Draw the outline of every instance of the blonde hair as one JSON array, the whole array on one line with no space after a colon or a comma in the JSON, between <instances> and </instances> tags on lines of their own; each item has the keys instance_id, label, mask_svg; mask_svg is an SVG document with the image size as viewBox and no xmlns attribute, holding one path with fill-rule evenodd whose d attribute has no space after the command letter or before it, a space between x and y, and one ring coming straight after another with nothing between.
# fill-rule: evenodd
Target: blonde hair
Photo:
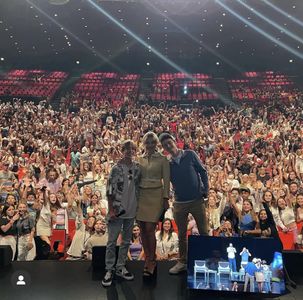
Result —
<instances>
[{"instance_id":1,"label":"blonde hair","mask_svg":"<svg viewBox=\"0 0 303 300\"><path fill-rule=\"evenodd\" d=\"M146 133L143 137L143 138L142 142L145 147L146 143L146 142L148 138L152 138L156 143L158 146L159 142L159 138L158 137L154 132L150 131Z\"/></svg>"}]
</instances>

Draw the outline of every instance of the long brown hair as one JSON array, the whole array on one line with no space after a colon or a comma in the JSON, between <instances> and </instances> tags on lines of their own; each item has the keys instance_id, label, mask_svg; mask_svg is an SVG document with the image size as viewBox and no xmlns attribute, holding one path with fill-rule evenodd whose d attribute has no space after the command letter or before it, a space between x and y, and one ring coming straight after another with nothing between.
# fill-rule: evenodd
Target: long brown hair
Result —
<instances>
[{"instance_id":1,"label":"long brown hair","mask_svg":"<svg viewBox=\"0 0 303 300\"><path fill-rule=\"evenodd\" d=\"M243 206L244 202L248 202L251 206L251 208L250 212L249 212L251 216L254 221L258 222L258 218L257 218L253 208L253 205L251 200L246 199L244 200L243 201L241 215L241 220L245 214L246 214L243 209Z\"/></svg>"},{"instance_id":2,"label":"long brown hair","mask_svg":"<svg viewBox=\"0 0 303 300\"><path fill-rule=\"evenodd\" d=\"M163 227L164 223L168 221L170 222L170 227L171 225L168 235L168 239L169 241L172 236L173 231L174 233L173 225L171 219L167 218L165 218L162 223L161 225L160 234L160 239L162 242L164 232L164 228Z\"/></svg>"}]
</instances>

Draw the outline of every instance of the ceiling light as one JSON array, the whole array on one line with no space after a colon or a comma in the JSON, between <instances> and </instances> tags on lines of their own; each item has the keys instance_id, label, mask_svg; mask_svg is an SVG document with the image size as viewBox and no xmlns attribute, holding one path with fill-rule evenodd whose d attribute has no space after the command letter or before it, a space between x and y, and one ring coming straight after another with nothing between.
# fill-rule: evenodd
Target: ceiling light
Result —
<instances>
[{"instance_id":1,"label":"ceiling light","mask_svg":"<svg viewBox=\"0 0 303 300\"><path fill-rule=\"evenodd\" d=\"M2 57L0 59L2 61L6 60Z\"/></svg>"},{"instance_id":2,"label":"ceiling light","mask_svg":"<svg viewBox=\"0 0 303 300\"><path fill-rule=\"evenodd\" d=\"M289 63L293 63L293 59L291 59L290 58Z\"/></svg>"},{"instance_id":3,"label":"ceiling light","mask_svg":"<svg viewBox=\"0 0 303 300\"><path fill-rule=\"evenodd\" d=\"M216 62L216 65L219 66L220 64L220 62Z\"/></svg>"},{"instance_id":4,"label":"ceiling light","mask_svg":"<svg viewBox=\"0 0 303 300\"><path fill-rule=\"evenodd\" d=\"M150 66L150 63L148 62L145 64L148 66Z\"/></svg>"},{"instance_id":5,"label":"ceiling light","mask_svg":"<svg viewBox=\"0 0 303 300\"><path fill-rule=\"evenodd\" d=\"M77 59L76 64L80 64L80 60L79 62Z\"/></svg>"}]
</instances>

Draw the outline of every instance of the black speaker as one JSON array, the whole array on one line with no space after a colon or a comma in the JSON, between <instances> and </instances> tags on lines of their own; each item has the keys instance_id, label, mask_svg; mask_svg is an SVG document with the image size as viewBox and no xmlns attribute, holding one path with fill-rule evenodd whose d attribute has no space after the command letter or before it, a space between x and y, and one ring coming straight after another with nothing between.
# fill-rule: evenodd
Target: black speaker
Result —
<instances>
[{"instance_id":1,"label":"black speaker","mask_svg":"<svg viewBox=\"0 0 303 300\"><path fill-rule=\"evenodd\" d=\"M92 267L93 271L98 271L105 270L105 260L106 250L106 246L96 246L92 248ZM116 246L116 262L118 256L119 246Z\"/></svg>"},{"instance_id":2,"label":"black speaker","mask_svg":"<svg viewBox=\"0 0 303 300\"><path fill-rule=\"evenodd\" d=\"M12 260L13 251L12 250L10 246L4 245L2 246L0 246L0 268L2 268L7 266L11 264Z\"/></svg>"},{"instance_id":3,"label":"black speaker","mask_svg":"<svg viewBox=\"0 0 303 300\"><path fill-rule=\"evenodd\" d=\"M36 256L35 260L47 260L49 257L51 248L48 243L44 241L38 236L36 238L35 236L36 252Z\"/></svg>"}]
</instances>

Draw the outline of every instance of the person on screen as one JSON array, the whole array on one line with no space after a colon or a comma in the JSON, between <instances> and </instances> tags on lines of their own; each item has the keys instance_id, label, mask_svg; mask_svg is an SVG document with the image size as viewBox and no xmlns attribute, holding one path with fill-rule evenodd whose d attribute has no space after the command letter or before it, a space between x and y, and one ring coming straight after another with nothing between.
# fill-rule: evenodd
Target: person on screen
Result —
<instances>
[{"instance_id":1,"label":"person on screen","mask_svg":"<svg viewBox=\"0 0 303 300\"><path fill-rule=\"evenodd\" d=\"M272 293L280 294L281 292L281 283L284 277L283 270L283 262L282 253L278 252L275 252L274 254L274 258L271 264L270 265L270 269L272 272L272 280L271 278L272 284Z\"/></svg>"},{"instance_id":2,"label":"person on screen","mask_svg":"<svg viewBox=\"0 0 303 300\"><path fill-rule=\"evenodd\" d=\"M262 260L261 263L262 272L264 273L264 289L267 293L271 292L271 274L268 266L266 261L264 260Z\"/></svg>"},{"instance_id":3,"label":"person on screen","mask_svg":"<svg viewBox=\"0 0 303 300\"><path fill-rule=\"evenodd\" d=\"M247 248L245 247L243 247L243 248L239 255L241 256L241 267L243 267L244 268L247 264L249 260L249 258L251 255L251 254Z\"/></svg>"},{"instance_id":4,"label":"person on screen","mask_svg":"<svg viewBox=\"0 0 303 300\"><path fill-rule=\"evenodd\" d=\"M259 270L255 273L256 281L258 285L258 289L261 294L263 290L263 286L265 281L265 277L262 266L261 261L261 259L257 259L256 266L258 269Z\"/></svg>"},{"instance_id":5,"label":"person on screen","mask_svg":"<svg viewBox=\"0 0 303 300\"><path fill-rule=\"evenodd\" d=\"M254 281L255 283L255 273L258 272L258 268L256 266L257 259L255 258L251 261L253 262L248 262L244 269L245 271L245 275L244 292L246 292L247 291L248 283L250 284L250 292L254 292L255 288Z\"/></svg>"},{"instance_id":6,"label":"person on screen","mask_svg":"<svg viewBox=\"0 0 303 300\"><path fill-rule=\"evenodd\" d=\"M227 251L229 264L230 268L232 272L236 272L237 270L235 254L237 253L236 249L234 248L232 243L230 243L229 246L226 251Z\"/></svg>"},{"instance_id":7,"label":"person on screen","mask_svg":"<svg viewBox=\"0 0 303 300\"><path fill-rule=\"evenodd\" d=\"M125 140L122 145L122 151L123 157L112 169L109 176L107 186L107 192L109 212L107 217L108 221L108 240L106 248L106 253L105 262L107 271L102 281L102 284L105 288L111 286L114 275L114 269L116 275L126 280L134 280L134 275L127 270L125 266L135 218L137 209L137 199L140 177L140 165L132 159L136 152L136 144L131 140ZM118 238L121 233L122 241L119 250L117 262L116 261L116 246Z\"/></svg>"},{"instance_id":8,"label":"person on screen","mask_svg":"<svg viewBox=\"0 0 303 300\"><path fill-rule=\"evenodd\" d=\"M237 282L233 282L232 288L231 291L238 292L238 287L239 289L238 284Z\"/></svg>"},{"instance_id":9,"label":"person on screen","mask_svg":"<svg viewBox=\"0 0 303 300\"><path fill-rule=\"evenodd\" d=\"M168 133L162 133L159 138L163 148L166 151L171 155L170 166L170 178L175 192L174 213L174 218L178 228L179 250L180 257L176 265L169 270L169 274L178 274L187 270L187 226L189 212L195 219L200 235L208 235L208 228L205 207L204 198L206 198L208 193L208 177L207 172L197 154L191 150L182 150L178 148L174 137Z\"/></svg>"}]
</instances>

